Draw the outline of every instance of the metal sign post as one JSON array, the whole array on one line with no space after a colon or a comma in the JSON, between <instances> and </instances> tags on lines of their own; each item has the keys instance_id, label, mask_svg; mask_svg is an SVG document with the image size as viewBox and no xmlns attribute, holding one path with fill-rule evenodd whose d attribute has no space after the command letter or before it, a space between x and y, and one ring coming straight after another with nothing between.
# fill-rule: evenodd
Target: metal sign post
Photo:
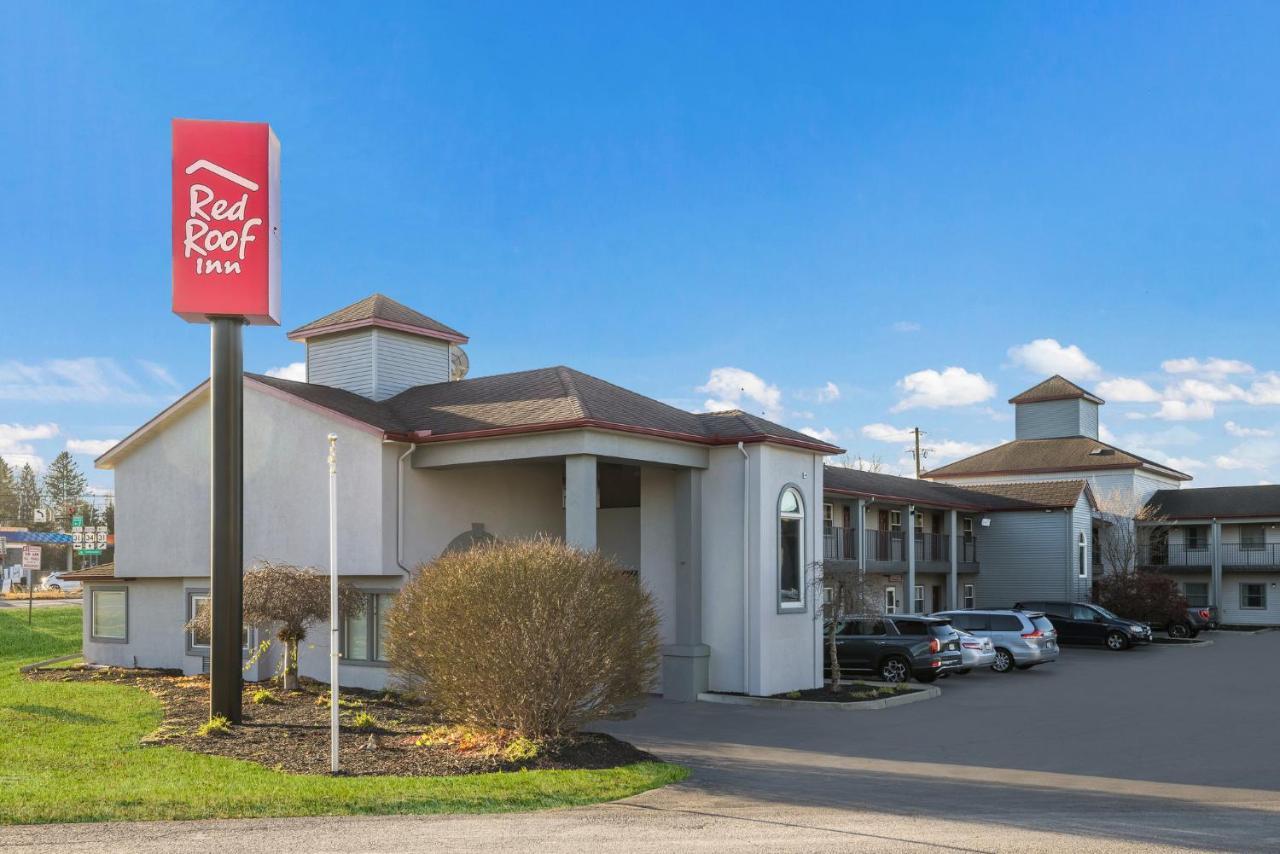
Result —
<instances>
[{"instance_id":1,"label":"metal sign post","mask_svg":"<svg viewBox=\"0 0 1280 854\"><path fill-rule=\"evenodd\" d=\"M336 449L337 435L332 433L328 435L329 497L330 604L330 687L331 771L334 775L339 772L339 665L340 649L337 559L337 519L336 476Z\"/></svg>"},{"instance_id":2,"label":"metal sign post","mask_svg":"<svg viewBox=\"0 0 1280 854\"><path fill-rule=\"evenodd\" d=\"M243 408L242 319L238 317L211 318L211 541L211 571L210 716L222 715L235 724L242 721L241 667L243 540Z\"/></svg>"}]
</instances>

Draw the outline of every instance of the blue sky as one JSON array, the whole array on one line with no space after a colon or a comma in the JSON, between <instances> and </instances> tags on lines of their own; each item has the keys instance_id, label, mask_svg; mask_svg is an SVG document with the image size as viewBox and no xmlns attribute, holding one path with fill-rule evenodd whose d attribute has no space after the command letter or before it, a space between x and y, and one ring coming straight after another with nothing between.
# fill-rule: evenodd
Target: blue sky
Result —
<instances>
[{"instance_id":1,"label":"blue sky","mask_svg":"<svg viewBox=\"0 0 1280 854\"><path fill-rule=\"evenodd\" d=\"M9 7L0 37L0 268L6 320L0 363L0 455L45 461L69 446L87 468L97 448L124 435L207 374L207 331L169 313L169 119L176 117L270 120L282 142L283 326L246 333L247 369L284 368L303 355L283 331L378 290L468 333L475 375L564 363L687 408L732 403L834 439L854 453L902 466L903 429L921 425L940 462L1013 436L1006 399L1056 369L1101 392L1104 424L1122 447L1182 465L1203 485L1280 480L1277 199L1280 140L1280 6L1261 4L987 4L914 7L650 5L634 15L589 4L233 5L27 3Z\"/></svg>"}]
</instances>

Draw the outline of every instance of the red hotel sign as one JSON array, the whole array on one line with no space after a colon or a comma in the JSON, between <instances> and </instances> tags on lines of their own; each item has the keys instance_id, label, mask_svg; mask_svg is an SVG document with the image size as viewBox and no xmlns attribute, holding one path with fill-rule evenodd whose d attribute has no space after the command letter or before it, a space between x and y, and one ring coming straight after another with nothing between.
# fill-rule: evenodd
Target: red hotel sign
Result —
<instances>
[{"instance_id":1,"label":"red hotel sign","mask_svg":"<svg viewBox=\"0 0 1280 854\"><path fill-rule=\"evenodd\" d=\"M191 322L202 322L215 315L244 317L249 323L278 325L280 262L279 210L279 142L268 124L174 119L173 123L172 200L173 312Z\"/></svg>"}]
</instances>

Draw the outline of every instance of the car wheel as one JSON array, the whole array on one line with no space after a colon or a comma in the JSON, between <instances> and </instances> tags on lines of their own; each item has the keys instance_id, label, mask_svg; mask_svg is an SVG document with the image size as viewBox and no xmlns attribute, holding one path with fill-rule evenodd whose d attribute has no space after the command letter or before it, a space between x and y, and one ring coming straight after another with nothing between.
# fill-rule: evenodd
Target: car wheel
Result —
<instances>
[{"instance_id":1,"label":"car wheel","mask_svg":"<svg viewBox=\"0 0 1280 854\"><path fill-rule=\"evenodd\" d=\"M52 591L56 592L60 592L61 589L59 585L55 584L52 585L48 588Z\"/></svg>"},{"instance_id":2,"label":"car wheel","mask_svg":"<svg viewBox=\"0 0 1280 854\"><path fill-rule=\"evenodd\" d=\"M1189 638L1193 635L1189 626L1184 623L1171 623L1167 629L1168 637L1176 639L1182 639Z\"/></svg>"},{"instance_id":3,"label":"car wheel","mask_svg":"<svg viewBox=\"0 0 1280 854\"><path fill-rule=\"evenodd\" d=\"M939 678L939 674L935 672L932 671L928 672L923 672L915 675L916 680L922 683L931 683L935 681Z\"/></svg>"},{"instance_id":4,"label":"car wheel","mask_svg":"<svg viewBox=\"0 0 1280 854\"><path fill-rule=\"evenodd\" d=\"M1116 631L1110 631L1106 637L1106 645L1109 649L1117 651L1126 649L1129 645L1129 640L1122 632Z\"/></svg>"},{"instance_id":5,"label":"car wheel","mask_svg":"<svg viewBox=\"0 0 1280 854\"><path fill-rule=\"evenodd\" d=\"M1011 673L1015 666L1015 662L1011 653L1007 650L999 647L996 651L996 656L995 660L991 666L992 670L998 673Z\"/></svg>"},{"instance_id":6,"label":"car wheel","mask_svg":"<svg viewBox=\"0 0 1280 854\"><path fill-rule=\"evenodd\" d=\"M900 656L893 656L880 663L879 672L882 681L892 683L902 683L908 680L910 673L908 662Z\"/></svg>"}]
</instances>

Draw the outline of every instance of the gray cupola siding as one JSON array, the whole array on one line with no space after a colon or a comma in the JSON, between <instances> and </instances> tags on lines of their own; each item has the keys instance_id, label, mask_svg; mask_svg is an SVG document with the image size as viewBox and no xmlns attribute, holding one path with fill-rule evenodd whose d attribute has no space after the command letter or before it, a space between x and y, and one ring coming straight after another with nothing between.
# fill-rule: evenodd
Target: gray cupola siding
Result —
<instances>
[{"instance_id":1,"label":"gray cupola siding","mask_svg":"<svg viewBox=\"0 0 1280 854\"><path fill-rule=\"evenodd\" d=\"M450 377L450 342L377 327L366 327L306 339L307 382L341 388L380 402L414 386L448 381Z\"/></svg>"},{"instance_id":2,"label":"gray cupola siding","mask_svg":"<svg viewBox=\"0 0 1280 854\"><path fill-rule=\"evenodd\" d=\"M1099 435L1099 405L1084 398L1074 398L1015 404L1015 433L1017 439L1038 439L1083 436L1097 440Z\"/></svg>"}]
</instances>

